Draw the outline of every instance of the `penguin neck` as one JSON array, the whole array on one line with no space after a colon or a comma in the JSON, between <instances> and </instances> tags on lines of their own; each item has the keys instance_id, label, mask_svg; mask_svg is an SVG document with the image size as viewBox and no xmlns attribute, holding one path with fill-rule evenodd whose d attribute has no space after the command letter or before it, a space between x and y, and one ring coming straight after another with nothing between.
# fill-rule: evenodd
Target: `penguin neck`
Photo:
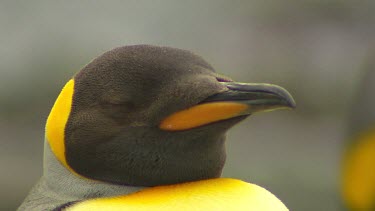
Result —
<instances>
[{"instance_id":1,"label":"penguin neck","mask_svg":"<svg viewBox=\"0 0 375 211\"><path fill-rule=\"evenodd\" d=\"M44 150L43 173L43 180L49 192L55 192L57 196L69 196L70 200L80 200L89 198L102 197L106 197L118 195L125 195L133 193L145 188L145 187L130 186L113 184L100 181L93 180L86 178L80 176L72 172L66 168L58 161L56 157L53 153L49 145L47 140L45 140Z\"/></svg>"}]
</instances>

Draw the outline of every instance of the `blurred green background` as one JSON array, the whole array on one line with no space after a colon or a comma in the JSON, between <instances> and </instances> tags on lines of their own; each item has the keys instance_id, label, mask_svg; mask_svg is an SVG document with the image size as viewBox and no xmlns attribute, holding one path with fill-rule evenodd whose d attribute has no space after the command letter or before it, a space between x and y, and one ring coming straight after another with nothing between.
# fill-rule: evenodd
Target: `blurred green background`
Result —
<instances>
[{"instance_id":1,"label":"blurred green background","mask_svg":"<svg viewBox=\"0 0 375 211\"><path fill-rule=\"evenodd\" d=\"M287 88L297 100L298 108L294 111L279 111L255 115L234 128L228 134L228 156L224 176L238 178L261 185L275 194L292 210L340 210L340 201L338 191L338 178L341 152L345 141L348 111L362 75L361 68L370 46L375 45L375 1L333 0L291 0L271 1L267 0L233 1L216 0L196 1L133 1L0 1L0 161L0 210L14 210L21 202L42 172L42 157L45 120L61 88L75 72L103 52L117 46L143 43L170 46L190 50L202 56L220 72L239 81L274 83Z\"/></svg>"}]
</instances>

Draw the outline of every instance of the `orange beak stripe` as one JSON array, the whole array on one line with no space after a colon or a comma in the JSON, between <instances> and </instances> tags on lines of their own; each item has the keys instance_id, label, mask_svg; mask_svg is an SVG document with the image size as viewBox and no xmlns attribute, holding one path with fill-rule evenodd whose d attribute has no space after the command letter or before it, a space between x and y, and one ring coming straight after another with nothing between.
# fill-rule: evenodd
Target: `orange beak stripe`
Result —
<instances>
[{"instance_id":1,"label":"orange beak stripe","mask_svg":"<svg viewBox=\"0 0 375 211\"><path fill-rule=\"evenodd\" d=\"M167 117L163 120L159 126L160 129L170 131L175 131L191 129L197 127L211 123L235 117L241 115L245 111L249 109L249 105L233 102L213 102L211 103L200 104L184 110L175 113Z\"/></svg>"}]
</instances>

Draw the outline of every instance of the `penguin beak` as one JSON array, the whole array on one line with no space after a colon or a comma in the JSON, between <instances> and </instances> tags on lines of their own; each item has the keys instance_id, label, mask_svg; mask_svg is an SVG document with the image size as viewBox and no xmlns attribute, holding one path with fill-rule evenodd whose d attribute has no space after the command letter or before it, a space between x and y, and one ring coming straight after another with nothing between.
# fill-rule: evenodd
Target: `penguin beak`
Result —
<instances>
[{"instance_id":1,"label":"penguin beak","mask_svg":"<svg viewBox=\"0 0 375 211\"><path fill-rule=\"evenodd\" d=\"M174 113L164 119L159 126L160 129L170 131L177 131L190 129L219 121L241 116L246 116L255 113L275 110L280 109L292 109L296 107L296 104L293 98L287 90L279 86L270 84L248 83L226 82L219 82L228 88L226 91L210 96L203 101L196 105L187 109Z\"/></svg>"},{"instance_id":2,"label":"penguin beak","mask_svg":"<svg viewBox=\"0 0 375 211\"><path fill-rule=\"evenodd\" d=\"M296 103L290 93L285 89L279 86L270 84L258 83L248 83L226 82L222 82L229 90L209 97L199 104L213 102L232 102L244 104L248 106L244 114L250 114L261 111L269 111L271 110L288 108L292 109L296 107Z\"/></svg>"}]
</instances>

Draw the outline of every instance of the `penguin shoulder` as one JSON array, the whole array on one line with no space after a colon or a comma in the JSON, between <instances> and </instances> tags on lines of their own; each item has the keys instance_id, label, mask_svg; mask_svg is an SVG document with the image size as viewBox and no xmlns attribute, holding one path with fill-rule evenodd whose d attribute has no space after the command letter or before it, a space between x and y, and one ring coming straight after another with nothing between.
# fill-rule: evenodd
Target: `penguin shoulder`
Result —
<instances>
[{"instance_id":1,"label":"penguin shoulder","mask_svg":"<svg viewBox=\"0 0 375 211\"><path fill-rule=\"evenodd\" d=\"M158 211L179 210L183 211L192 210L203 210L207 211L214 210L263 210L265 211L270 210L275 211L288 210L284 204L275 196L265 189L259 186L239 180L226 178L219 178L172 185L151 187L129 195L118 196L106 198L97 198L79 202L69 207L67 210L76 211L81 211L88 210L92 211L99 210L123 210L142 211L149 210Z\"/></svg>"}]
</instances>

